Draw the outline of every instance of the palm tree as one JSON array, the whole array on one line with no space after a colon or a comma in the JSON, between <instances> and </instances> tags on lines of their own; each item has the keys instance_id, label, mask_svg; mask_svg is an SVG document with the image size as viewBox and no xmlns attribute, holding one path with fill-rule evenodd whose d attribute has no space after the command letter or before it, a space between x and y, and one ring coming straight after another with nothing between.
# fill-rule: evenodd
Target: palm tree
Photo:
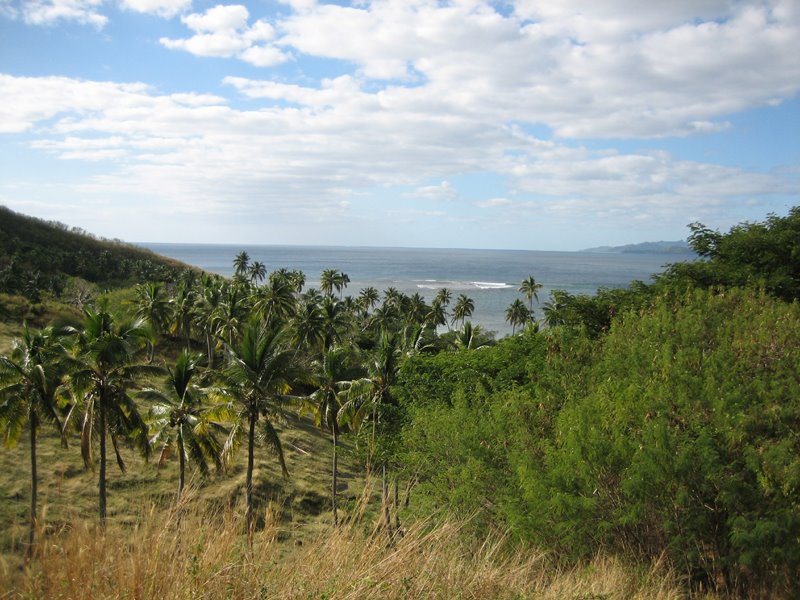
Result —
<instances>
[{"instance_id":1,"label":"palm tree","mask_svg":"<svg viewBox=\"0 0 800 600\"><path fill-rule=\"evenodd\" d=\"M434 329L442 325L447 325L447 313L442 302L437 297L433 302L425 318L425 323L433 327Z\"/></svg>"},{"instance_id":2,"label":"palm tree","mask_svg":"<svg viewBox=\"0 0 800 600\"><path fill-rule=\"evenodd\" d=\"M213 281L209 280L205 284L199 301L194 307L195 323L206 338L208 368L213 368L216 345L216 330L217 318L222 297L222 288Z\"/></svg>"},{"instance_id":3,"label":"palm tree","mask_svg":"<svg viewBox=\"0 0 800 600\"><path fill-rule=\"evenodd\" d=\"M325 318L318 302L309 301L301 304L296 313L290 322L290 327L293 334L293 339L298 351L301 347L305 347L312 353L316 352L323 344L325 337Z\"/></svg>"},{"instance_id":4,"label":"palm tree","mask_svg":"<svg viewBox=\"0 0 800 600\"><path fill-rule=\"evenodd\" d=\"M233 401L231 406L237 417L230 439L237 439L241 434L241 425L247 423L248 459L246 477L246 524L248 533L252 533L253 519L253 475L256 426L261 419L265 438L274 450L284 476L289 477L280 441L272 421L279 415L281 406L298 374L295 364L295 353L288 344L288 332L284 329L277 329L253 318L245 325L241 341L228 347L226 364L223 370L224 391ZM232 443L227 446L230 452L236 445Z\"/></svg>"},{"instance_id":5,"label":"palm tree","mask_svg":"<svg viewBox=\"0 0 800 600\"><path fill-rule=\"evenodd\" d=\"M254 285L261 282L265 279L266 275L266 268L263 262L259 261L255 261L248 267L248 272L250 279L251 283Z\"/></svg>"},{"instance_id":6,"label":"palm tree","mask_svg":"<svg viewBox=\"0 0 800 600\"><path fill-rule=\"evenodd\" d=\"M483 331L480 325L472 325L472 321L467 321L460 331L456 332L455 344L456 348L463 350L473 350L484 347L488 343L478 341Z\"/></svg>"},{"instance_id":7,"label":"palm tree","mask_svg":"<svg viewBox=\"0 0 800 600\"><path fill-rule=\"evenodd\" d=\"M258 288L251 298L251 303L255 312L268 322L275 318L284 321L290 318L294 312L295 304L295 300L294 293L289 280L281 277L270 278L267 284Z\"/></svg>"},{"instance_id":8,"label":"palm tree","mask_svg":"<svg viewBox=\"0 0 800 600\"><path fill-rule=\"evenodd\" d=\"M171 307L169 301L162 293L162 287L160 283L149 282L135 286L135 309L134 317L150 325L154 335L158 336L165 331L170 320ZM148 361L152 361L153 355L153 345L148 339L147 343L148 351Z\"/></svg>"},{"instance_id":9,"label":"palm tree","mask_svg":"<svg viewBox=\"0 0 800 600\"><path fill-rule=\"evenodd\" d=\"M0 428L7 446L14 446L21 436L27 421L30 435L31 488L28 557L32 556L37 525L37 505L38 487L36 442L40 426L44 421L53 424L62 435L62 444L67 445L58 413L59 393L67 360L66 351L61 342L61 335L50 327L37 333L32 331L24 324L22 336L15 342L10 356L0 356Z\"/></svg>"},{"instance_id":10,"label":"palm tree","mask_svg":"<svg viewBox=\"0 0 800 600\"><path fill-rule=\"evenodd\" d=\"M344 290L350 282L350 279L348 275L341 271L338 271L334 277L333 285L339 293L339 297L341 300L343 288Z\"/></svg>"},{"instance_id":11,"label":"palm tree","mask_svg":"<svg viewBox=\"0 0 800 600\"><path fill-rule=\"evenodd\" d=\"M70 383L83 408L83 421L81 435L81 450L84 463L88 468L92 463L92 439L99 439L99 514L101 525L105 525L107 496L106 485L106 437L110 436L120 470L125 473L126 467L119 450L118 441L120 437L129 438L147 457L149 450L147 426L138 411L137 406L128 393L140 376L162 372L160 368L141 364L137 361L148 334L141 321L116 321L107 311L87 308L85 312L85 322L77 337L78 364L70 376Z\"/></svg>"},{"instance_id":12,"label":"palm tree","mask_svg":"<svg viewBox=\"0 0 800 600\"><path fill-rule=\"evenodd\" d=\"M451 301L452 295L448 288L440 288L437 292L434 301L440 303L442 307L446 309L449 305Z\"/></svg>"},{"instance_id":13,"label":"palm tree","mask_svg":"<svg viewBox=\"0 0 800 600\"><path fill-rule=\"evenodd\" d=\"M474 308L474 304L473 300L464 294L460 294L454 307L451 323L453 325L458 321L462 322L473 314Z\"/></svg>"},{"instance_id":14,"label":"palm tree","mask_svg":"<svg viewBox=\"0 0 800 600\"><path fill-rule=\"evenodd\" d=\"M332 295L334 287L336 287L338 272L336 269L324 269L320 276L320 289L324 295Z\"/></svg>"},{"instance_id":15,"label":"palm tree","mask_svg":"<svg viewBox=\"0 0 800 600\"><path fill-rule=\"evenodd\" d=\"M233 261L234 271L235 269L235 276L239 278L244 278L248 272L249 266L250 256L246 251L242 250L236 256Z\"/></svg>"},{"instance_id":16,"label":"palm tree","mask_svg":"<svg viewBox=\"0 0 800 600\"><path fill-rule=\"evenodd\" d=\"M408 322L420 325L424 323L427 315L430 311L430 307L425 302L423 297L418 293L414 293L409 299L406 315Z\"/></svg>"},{"instance_id":17,"label":"palm tree","mask_svg":"<svg viewBox=\"0 0 800 600\"><path fill-rule=\"evenodd\" d=\"M358 297L359 304L364 313L367 313L376 306L380 298L379 291L374 287L370 286L362 289Z\"/></svg>"},{"instance_id":18,"label":"palm tree","mask_svg":"<svg viewBox=\"0 0 800 600\"><path fill-rule=\"evenodd\" d=\"M178 288L176 296L172 301L172 323L170 329L175 335L184 336L186 344L187 351L190 350L191 343L192 323L194 316L196 297L194 292L191 286L185 283L181 283Z\"/></svg>"},{"instance_id":19,"label":"palm tree","mask_svg":"<svg viewBox=\"0 0 800 600\"><path fill-rule=\"evenodd\" d=\"M160 447L158 466L163 467L172 451L176 452L179 460L179 481L177 499L180 500L185 484L185 467L187 458L191 459L198 467L204 476L209 474L209 464L213 463L218 471L222 469L222 445L217 438L227 432L218 419L225 415L220 404L214 405L202 403L208 391L198 387L193 381L201 355L195 356L184 350L178 357L174 367L168 367L167 392L149 388L142 390L141 397L154 403L149 412L152 419L149 424L153 432L150 442L151 447Z\"/></svg>"},{"instance_id":20,"label":"palm tree","mask_svg":"<svg viewBox=\"0 0 800 600\"><path fill-rule=\"evenodd\" d=\"M400 336L395 333L384 332L381 337L367 364L368 377L352 383L348 399L340 410L341 420L352 427L354 431L358 431L365 417L369 414L372 422L372 430L370 446L370 462L375 458L377 426L382 406L397 404L391 393L391 387L396 384L400 363ZM391 534L391 525L387 471L387 458L381 458L382 485L384 518L386 530Z\"/></svg>"},{"instance_id":21,"label":"palm tree","mask_svg":"<svg viewBox=\"0 0 800 600\"><path fill-rule=\"evenodd\" d=\"M565 317L564 313L566 309L566 304L565 299L569 296L564 290L553 290L549 301L544 303L543 307L544 317L544 323L549 327L554 327L565 323Z\"/></svg>"},{"instance_id":22,"label":"palm tree","mask_svg":"<svg viewBox=\"0 0 800 600\"><path fill-rule=\"evenodd\" d=\"M246 319L248 313L245 292L241 285L233 284L224 285L221 299L213 315L213 328L216 335L225 340L228 344L232 344L234 339L239 336L243 323Z\"/></svg>"},{"instance_id":23,"label":"palm tree","mask_svg":"<svg viewBox=\"0 0 800 600\"><path fill-rule=\"evenodd\" d=\"M349 360L350 356L344 348L334 347L326 351L319 360L314 361L311 366L310 383L315 389L304 401L304 409L310 410L315 416L315 422L318 427L328 430L331 434L332 448L332 466L331 499L334 524L338 525L337 500L337 481L338 475L337 452L339 428L338 416L352 383L349 379L350 369Z\"/></svg>"},{"instance_id":24,"label":"palm tree","mask_svg":"<svg viewBox=\"0 0 800 600\"><path fill-rule=\"evenodd\" d=\"M301 270L293 270L289 272L289 280L294 290L295 294L299 295L302 291L303 287L305 286L306 280L305 273Z\"/></svg>"},{"instance_id":25,"label":"palm tree","mask_svg":"<svg viewBox=\"0 0 800 600\"><path fill-rule=\"evenodd\" d=\"M529 302L529 309L532 314L533 311L532 303L534 299L539 303L538 292L543 286L541 284L537 283L532 275L528 275L528 277L522 281L518 291L522 292L527 298Z\"/></svg>"},{"instance_id":26,"label":"palm tree","mask_svg":"<svg viewBox=\"0 0 800 600\"><path fill-rule=\"evenodd\" d=\"M345 308L343 303L330 296L325 296L320 307L323 318L323 350L327 351L336 343L340 341L342 337L342 332L346 330L349 324L349 316Z\"/></svg>"},{"instance_id":27,"label":"palm tree","mask_svg":"<svg viewBox=\"0 0 800 600\"><path fill-rule=\"evenodd\" d=\"M512 325L512 335L515 334L517 326L521 326L528 322L531 316L531 313L521 300L517 299L505 310L505 321Z\"/></svg>"}]
</instances>

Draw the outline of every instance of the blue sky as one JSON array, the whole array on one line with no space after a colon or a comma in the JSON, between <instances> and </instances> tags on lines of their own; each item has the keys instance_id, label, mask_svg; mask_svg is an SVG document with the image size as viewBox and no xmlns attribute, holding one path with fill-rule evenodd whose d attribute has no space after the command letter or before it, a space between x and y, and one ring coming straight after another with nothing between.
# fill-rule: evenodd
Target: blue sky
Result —
<instances>
[{"instance_id":1,"label":"blue sky","mask_svg":"<svg viewBox=\"0 0 800 600\"><path fill-rule=\"evenodd\" d=\"M723 230L742 220L759 220L800 203L800 3L795 0L675 0L648 4L637 0L527 0L488 2L475 0L273 1L224 2L199 0L0 0L0 203L14 210L80 227L102 236L134 241L502 248L559 250L687 237L686 225L695 220Z\"/></svg>"}]
</instances>

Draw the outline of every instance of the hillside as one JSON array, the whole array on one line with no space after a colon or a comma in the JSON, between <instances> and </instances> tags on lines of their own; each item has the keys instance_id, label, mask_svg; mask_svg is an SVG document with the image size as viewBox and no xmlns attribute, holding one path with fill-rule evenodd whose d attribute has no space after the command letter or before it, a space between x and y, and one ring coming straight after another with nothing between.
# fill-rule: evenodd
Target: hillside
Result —
<instances>
[{"instance_id":1,"label":"hillside","mask_svg":"<svg viewBox=\"0 0 800 600\"><path fill-rule=\"evenodd\" d=\"M682 240L676 241L668 241L646 242L617 246L602 246L585 249L582 252L603 253L644 254L694 255L693 251L687 242Z\"/></svg>"},{"instance_id":2,"label":"hillside","mask_svg":"<svg viewBox=\"0 0 800 600\"><path fill-rule=\"evenodd\" d=\"M100 239L82 230L52 221L46 221L17 213L0 205L0 293L23 295L37 303L43 295L60 298L75 277L104 289L119 287L149 280L160 281L173 279L189 266L144 249L115 240Z\"/></svg>"}]
</instances>

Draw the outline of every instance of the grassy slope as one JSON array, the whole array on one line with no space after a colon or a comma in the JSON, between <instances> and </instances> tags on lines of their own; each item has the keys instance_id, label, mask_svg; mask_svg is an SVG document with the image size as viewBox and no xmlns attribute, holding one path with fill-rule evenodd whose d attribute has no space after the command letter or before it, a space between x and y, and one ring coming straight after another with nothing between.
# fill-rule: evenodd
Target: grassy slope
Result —
<instances>
[{"instance_id":1,"label":"grassy slope","mask_svg":"<svg viewBox=\"0 0 800 600\"><path fill-rule=\"evenodd\" d=\"M301 539L329 522L330 440L306 419L285 424L280 432L290 474L290 479L283 479L274 457L264 448L257 449L255 475L256 493L263 509L271 500L282 505L282 531L288 538ZM84 520L95 521L97 512L97 472L85 470L80 456L79 439L72 439L68 449L62 449L57 435L44 429L37 447L40 478L40 499L48 530L58 530L62 525ZM123 452L128 468L126 475L120 472L112 456L108 463L108 500L109 520L119 524L133 524L140 518L142 509L152 504L165 510L174 503L178 474L177 461L173 460L162 469L158 469L154 461L148 463L131 449L124 447ZM25 539L28 515L30 486L29 444L25 435L17 447L0 451L0 557L12 563L18 562ZM243 447L230 473L204 479L189 467L187 477L196 494L200 506L243 508L246 453ZM351 506L363 488L364 475L345 460L340 462L340 492Z\"/></svg>"}]
</instances>

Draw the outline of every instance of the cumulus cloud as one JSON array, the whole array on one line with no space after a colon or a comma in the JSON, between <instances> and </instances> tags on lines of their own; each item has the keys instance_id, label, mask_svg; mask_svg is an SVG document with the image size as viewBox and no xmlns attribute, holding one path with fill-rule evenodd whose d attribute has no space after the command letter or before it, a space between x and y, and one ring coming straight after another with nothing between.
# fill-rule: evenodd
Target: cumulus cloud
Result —
<instances>
[{"instance_id":1,"label":"cumulus cloud","mask_svg":"<svg viewBox=\"0 0 800 600\"><path fill-rule=\"evenodd\" d=\"M492 118L544 123L562 137L656 137L702 133L725 128L724 116L798 93L800 85L800 27L800 12L790 0L777 0L748 4L721 0L681 1L643 7L632 0L596 3L588 0L517 2L513 14L505 17L483 2L463 2L442 6L422 1L390 0L354 6L318 5L289 16L278 25L284 33L279 42L302 53L353 62L362 76L370 79L421 82L413 94L419 102L435 102L447 110L480 112Z\"/></svg>"},{"instance_id":2,"label":"cumulus cloud","mask_svg":"<svg viewBox=\"0 0 800 600\"><path fill-rule=\"evenodd\" d=\"M136 12L153 14L165 18L171 18L191 8L192 0L120 0L120 5L124 8Z\"/></svg>"},{"instance_id":3,"label":"cumulus cloud","mask_svg":"<svg viewBox=\"0 0 800 600\"><path fill-rule=\"evenodd\" d=\"M36 131L32 147L64 160L107 161L107 174L83 184L85 192L130 192L164 199L188 210L243 210L253 199L283 214L340 214L357 191L379 186L415 186L413 196L425 199L458 199L451 178L470 172L489 171L505 176L514 198L496 197L476 204L505 214L600 215L661 214L687 204L698 210L718 204L721 200L797 192L796 178L680 159L662 151L631 153L574 148L530 136L508 127L454 116L447 118L392 99L382 100L363 90L342 101L355 82L333 80L315 97L313 91L240 79L227 82L254 96L292 98L301 104L251 110L234 109L221 97L190 94L161 94L145 85L81 81L64 78L21 78L0 75L0 97L23 98L22 102L0 104L0 132ZM421 211L417 215L433 217L444 211ZM426 181L440 181L433 185L419 185Z\"/></svg>"},{"instance_id":4,"label":"cumulus cloud","mask_svg":"<svg viewBox=\"0 0 800 600\"><path fill-rule=\"evenodd\" d=\"M181 21L190 29L196 33L192 37L179 39L161 38L160 43L168 48L186 51L197 56L211 57L238 58L253 65L263 67L277 65L289 59L288 55L269 43L275 38L275 31L272 25L262 19L248 26L250 14L244 5L218 5L200 13L192 13L181 17Z\"/></svg>"},{"instance_id":5,"label":"cumulus cloud","mask_svg":"<svg viewBox=\"0 0 800 600\"><path fill-rule=\"evenodd\" d=\"M91 25L99 29L103 28L109 19L97 11L105 0L22 0L16 10L8 2L3 12L12 16L20 15L24 22L31 25L53 25L61 21L75 21L82 24Z\"/></svg>"}]
</instances>

